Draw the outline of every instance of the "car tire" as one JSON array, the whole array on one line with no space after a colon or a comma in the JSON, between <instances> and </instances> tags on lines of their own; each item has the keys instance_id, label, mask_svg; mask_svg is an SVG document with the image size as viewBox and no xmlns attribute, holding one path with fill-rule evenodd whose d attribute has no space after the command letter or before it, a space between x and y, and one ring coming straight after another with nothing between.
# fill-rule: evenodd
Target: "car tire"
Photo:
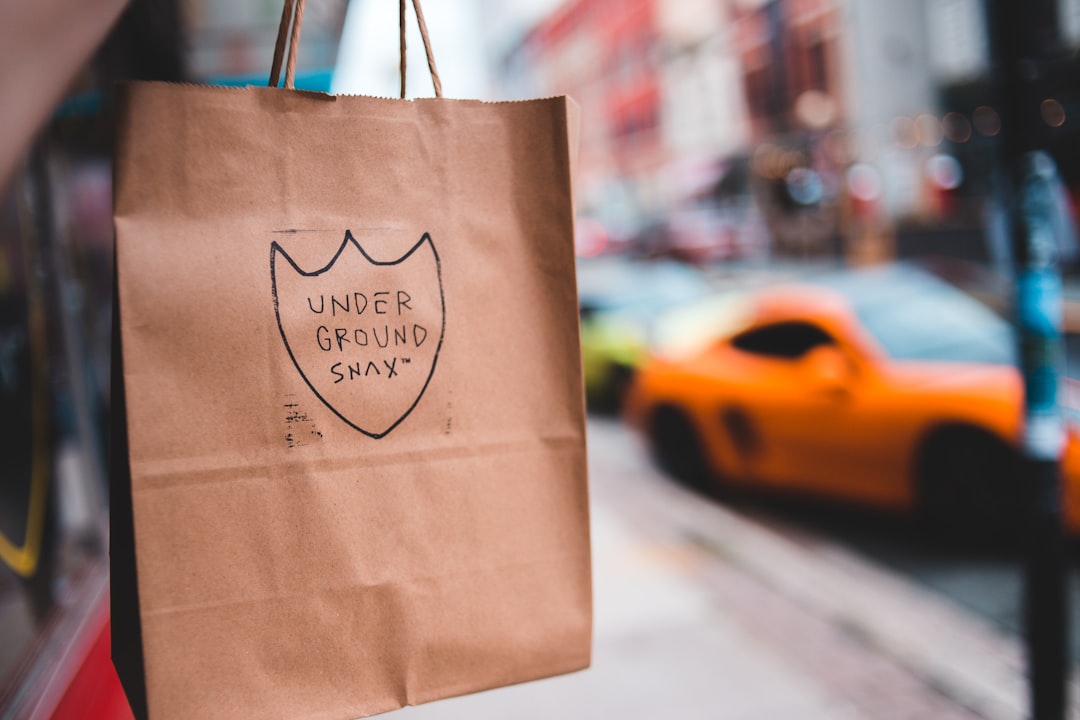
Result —
<instances>
[{"instance_id":1,"label":"car tire","mask_svg":"<svg viewBox=\"0 0 1080 720\"><path fill-rule=\"evenodd\" d=\"M707 489L710 483L710 471L699 434L690 418L683 411L670 406L661 406L652 413L649 425L649 435L654 455L660 467L674 478L695 489Z\"/></svg>"},{"instance_id":2,"label":"car tire","mask_svg":"<svg viewBox=\"0 0 1080 720\"><path fill-rule=\"evenodd\" d=\"M918 486L918 507L923 520L938 534L957 539L961 538L994 539L1008 541L1014 540L1021 524L1022 503L1021 488L1016 475L1016 453L1011 447L990 433L974 427L959 427L936 433L928 440L920 454Z\"/></svg>"}]
</instances>

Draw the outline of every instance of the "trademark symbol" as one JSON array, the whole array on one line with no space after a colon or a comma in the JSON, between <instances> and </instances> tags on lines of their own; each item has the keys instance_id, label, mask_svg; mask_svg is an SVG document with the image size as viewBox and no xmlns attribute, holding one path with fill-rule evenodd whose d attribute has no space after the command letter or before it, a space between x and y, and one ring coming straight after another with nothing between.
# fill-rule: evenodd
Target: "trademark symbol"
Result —
<instances>
[{"instance_id":1,"label":"trademark symbol","mask_svg":"<svg viewBox=\"0 0 1080 720\"><path fill-rule=\"evenodd\" d=\"M407 357L404 357L400 358L402 363L405 364L409 364L411 361L411 359Z\"/></svg>"}]
</instances>

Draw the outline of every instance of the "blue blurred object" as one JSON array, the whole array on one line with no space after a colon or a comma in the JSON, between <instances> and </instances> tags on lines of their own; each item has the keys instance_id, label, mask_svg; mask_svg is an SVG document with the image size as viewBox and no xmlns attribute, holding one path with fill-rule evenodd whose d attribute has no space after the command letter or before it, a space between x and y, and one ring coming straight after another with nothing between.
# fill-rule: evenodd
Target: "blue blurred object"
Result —
<instances>
[{"instance_id":1,"label":"blue blurred object","mask_svg":"<svg viewBox=\"0 0 1080 720\"><path fill-rule=\"evenodd\" d=\"M665 314L678 307L690 304L710 295L712 290L704 275L695 268L672 261L636 261L616 256L579 260L578 271L583 364L587 397L592 408L599 410L618 410L634 373L653 341L657 325Z\"/></svg>"},{"instance_id":2,"label":"blue blurred object","mask_svg":"<svg viewBox=\"0 0 1080 720\"><path fill-rule=\"evenodd\" d=\"M333 68L324 68L295 73L295 89L316 92L330 93L333 74ZM264 73L237 76L222 76L205 79L205 84L233 87L256 86L265 86L269 77Z\"/></svg>"},{"instance_id":3,"label":"blue blurred object","mask_svg":"<svg viewBox=\"0 0 1080 720\"><path fill-rule=\"evenodd\" d=\"M53 119L94 116L101 112L103 95L99 89L72 95L66 98L53 114ZM330 93L333 68L325 68L296 73L294 89L315 92ZM264 73L235 76L222 76L207 78L199 84L228 87L265 86L269 76Z\"/></svg>"}]
</instances>

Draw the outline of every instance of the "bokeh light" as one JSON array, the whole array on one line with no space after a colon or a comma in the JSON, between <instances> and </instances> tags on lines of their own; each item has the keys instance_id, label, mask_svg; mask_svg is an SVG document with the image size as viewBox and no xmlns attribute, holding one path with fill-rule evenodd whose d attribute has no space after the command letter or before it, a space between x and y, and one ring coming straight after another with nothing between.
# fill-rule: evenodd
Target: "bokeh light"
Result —
<instances>
[{"instance_id":1,"label":"bokeh light","mask_svg":"<svg viewBox=\"0 0 1080 720\"><path fill-rule=\"evenodd\" d=\"M956 112L948 112L943 119L943 128L945 136L953 143L961 144L970 140L972 136L972 128L971 124L963 114Z\"/></svg>"},{"instance_id":2,"label":"bokeh light","mask_svg":"<svg viewBox=\"0 0 1080 720\"><path fill-rule=\"evenodd\" d=\"M919 141L923 145L929 147L935 147L941 144L944 137L944 131L942 123L937 117L928 113L925 113L918 116L915 122Z\"/></svg>"},{"instance_id":3,"label":"bokeh light","mask_svg":"<svg viewBox=\"0 0 1080 720\"><path fill-rule=\"evenodd\" d=\"M993 108L984 105L977 107L973 114L974 125L976 130L982 135L988 137L994 137L1001 131L1001 123L999 115Z\"/></svg>"},{"instance_id":4,"label":"bokeh light","mask_svg":"<svg viewBox=\"0 0 1080 720\"><path fill-rule=\"evenodd\" d=\"M793 200L801 206L810 206L815 205L823 200L824 188L820 176L814 170L804 167L796 167L789 172L786 178L786 184L788 192Z\"/></svg>"},{"instance_id":5,"label":"bokeh light","mask_svg":"<svg viewBox=\"0 0 1080 720\"><path fill-rule=\"evenodd\" d=\"M918 129L915 122L912 118L904 116L900 116L893 119L891 126L891 132L894 143L899 147L905 149L912 149L918 145L919 141Z\"/></svg>"},{"instance_id":6,"label":"bokeh light","mask_svg":"<svg viewBox=\"0 0 1080 720\"><path fill-rule=\"evenodd\" d=\"M1045 123L1051 127L1057 128L1063 126L1066 120L1066 116L1064 108L1058 100L1052 98L1048 98L1043 100L1040 106L1040 114Z\"/></svg>"},{"instance_id":7,"label":"bokeh light","mask_svg":"<svg viewBox=\"0 0 1080 720\"><path fill-rule=\"evenodd\" d=\"M810 129L821 130L831 125L836 116L836 104L830 96L819 90L809 90L802 93L797 99L795 105L795 115L803 125Z\"/></svg>"},{"instance_id":8,"label":"bokeh light","mask_svg":"<svg viewBox=\"0 0 1080 720\"><path fill-rule=\"evenodd\" d=\"M847 184L850 195L857 200L864 202L871 202L881 197L883 185L880 173L871 165L864 163L852 165L847 174Z\"/></svg>"},{"instance_id":9,"label":"bokeh light","mask_svg":"<svg viewBox=\"0 0 1080 720\"><path fill-rule=\"evenodd\" d=\"M952 155L939 153L930 158L927 163L926 170L927 177L939 188L945 190L954 190L962 184L964 175L960 162Z\"/></svg>"}]
</instances>

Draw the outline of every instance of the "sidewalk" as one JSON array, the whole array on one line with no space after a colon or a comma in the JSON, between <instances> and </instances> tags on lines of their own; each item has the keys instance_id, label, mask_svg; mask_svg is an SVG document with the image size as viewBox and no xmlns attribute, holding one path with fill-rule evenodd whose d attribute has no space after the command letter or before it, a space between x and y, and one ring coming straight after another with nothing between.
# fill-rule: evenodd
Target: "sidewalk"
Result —
<instances>
[{"instance_id":1,"label":"sidewalk","mask_svg":"<svg viewBox=\"0 0 1080 720\"><path fill-rule=\"evenodd\" d=\"M1024 681L1018 643L946 601L831 544L765 527L657 477L642 450L614 422L590 421L596 628L593 667L585 672L406 710L403 718L622 718L717 718L739 720L846 718L909 718L1013 720L1025 716Z\"/></svg>"}]
</instances>

